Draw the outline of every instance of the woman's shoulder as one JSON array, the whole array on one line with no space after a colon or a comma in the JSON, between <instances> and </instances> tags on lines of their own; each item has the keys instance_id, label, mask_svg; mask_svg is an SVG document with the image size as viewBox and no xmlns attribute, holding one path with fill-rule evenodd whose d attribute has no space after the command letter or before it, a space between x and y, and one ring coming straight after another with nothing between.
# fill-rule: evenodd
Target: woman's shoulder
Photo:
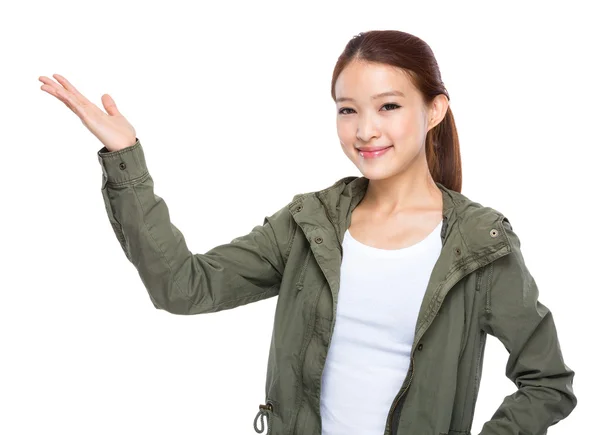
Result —
<instances>
[{"instance_id":1,"label":"woman's shoulder","mask_svg":"<svg viewBox=\"0 0 600 435\"><path fill-rule=\"evenodd\" d=\"M478 246L482 240L487 241L500 237L508 248L510 252L520 251L521 242L519 237L515 231L509 218L499 209L488 204L484 204L462 193L459 193L460 200L455 204L456 219L462 235L472 244Z\"/></svg>"},{"instance_id":2,"label":"woman's shoulder","mask_svg":"<svg viewBox=\"0 0 600 435\"><path fill-rule=\"evenodd\" d=\"M487 203L480 202L480 199L475 199L462 192L449 191L453 202L453 207L455 210L457 216L463 223L467 224L471 223L475 225L479 223L490 221L500 221L507 218L506 217L503 212Z\"/></svg>"}]
</instances>

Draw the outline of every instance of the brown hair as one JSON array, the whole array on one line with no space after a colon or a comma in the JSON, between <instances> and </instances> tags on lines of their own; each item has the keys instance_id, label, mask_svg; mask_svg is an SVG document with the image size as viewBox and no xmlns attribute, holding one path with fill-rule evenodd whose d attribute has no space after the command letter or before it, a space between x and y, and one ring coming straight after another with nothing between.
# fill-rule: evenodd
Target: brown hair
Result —
<instances>
[{"instance_id":1,"label":"brown hair","mask_svg":"<svg viewBox=\"0 0 600 435\"><path fill-rule=\"evenodd\" d=\"M335 101L335 84L342 70L353 60L381 63L400 68L406 72L408 77L421 94L426 105L430 104L436 95L443 94L450 100L449 95L442 81L439 67L432 51L428 44L416 36L404 32L392 30L375 30L357 34L348 42L343 52L338 59L334 69L331 84L331 96ZM452 112L449 106L444 118L435 127L428 131L426 138L426 158L433 179L446 187L460 193L462 185L461 162L459 140Z\"/></svg>"}]
</instances>

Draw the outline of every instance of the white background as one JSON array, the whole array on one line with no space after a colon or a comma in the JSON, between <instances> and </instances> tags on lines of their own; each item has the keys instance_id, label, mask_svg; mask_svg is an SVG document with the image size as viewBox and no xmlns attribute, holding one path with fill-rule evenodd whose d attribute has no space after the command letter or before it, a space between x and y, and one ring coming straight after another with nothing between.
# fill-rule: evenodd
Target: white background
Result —
<instances>
[{"instance_id":1,"label":"white background","mask_svg":"<svg viewBox=\"0 0 600 435\"><path fill-rule=\"evenodd\" d=\"M132 2L54 2L11 2L0 9L2 102L0 106L2 258L0 317L0 434L253 434L252 421L264 397L264 383L276 298L209 315L177 316L154 308L134 267L127 261L109 223L100 192L102 170L95 155L102 145L64 104L40 89L39 75L62 74L99 106L102 93L109 93L138 132L158 194L168 203L172 221L184 234L190 250L200 253L245 233L290 200L294 194L322 189L345 175L360 175L341 150L335 128L335 106L329 95L332 68L348 40L362 30L395 29L413 33L429 43L437 57L459 131L464 175L462 194L507 215L521 240L523 254L540 290L540 300L552 310L566 363L575 370L575 391L580 403L569 417L548 431L552 434L597 433L598 397L598 301L599 237L597 207L599 85L597 16L588 2L539 3L383 2ZM474 435L515 387L504 375L507 353L497 339L489 337L473 428Z\"/></svg>"}]
</instances>

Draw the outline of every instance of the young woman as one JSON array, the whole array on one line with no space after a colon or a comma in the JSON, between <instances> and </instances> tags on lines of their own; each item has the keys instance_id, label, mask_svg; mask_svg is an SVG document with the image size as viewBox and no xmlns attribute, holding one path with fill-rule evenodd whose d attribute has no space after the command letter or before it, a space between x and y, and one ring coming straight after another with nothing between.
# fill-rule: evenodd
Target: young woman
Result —
<instances>
[{"instance_id":1,"label":"young woman","mask_svg":"<svg viewBox=\"0 0 600 435\"><path fill-rule=\"evenodd\" d=\"M519 388L503 400L480 434L540 434L571 413L577 402L572 387L574 372L564 363L551 311L538 300L538 289L525 264L518 239L507 217L462 195L459 144L447 93L431 48L416 36L397 31L372 31L350 39L334 70L330 91L337 107L337 129L342 150L364 176L343 178L321 191L299 194L247 234L202 254L191 254L181 233L170 221L166 202L155 193L140 141L109 95L101 96L106 113L94 105L61 76L41 77L42 89L64 102L105 146L97 153L103 172L101 189L110 222L126 256L136 267L155 307L177 314L214 313L278 295L267 373L265 404L260 406L253 428L262 433L266 416L270 434L470 435L487 334L497 336L509 353L506 374Z\"/></svg>"}]
</instances>

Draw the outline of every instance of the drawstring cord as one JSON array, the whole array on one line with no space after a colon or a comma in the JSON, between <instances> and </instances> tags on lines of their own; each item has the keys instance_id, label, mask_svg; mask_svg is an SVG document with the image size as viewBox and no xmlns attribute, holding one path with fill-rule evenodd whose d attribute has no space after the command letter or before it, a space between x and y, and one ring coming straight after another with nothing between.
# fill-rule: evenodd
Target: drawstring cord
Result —
<instances>
[{"instance_id":1,"label":"drawstring cord","mask_svg":"<svg viewBox=\"0 0 600 435\"><path fill-rule=\"evenodd\" d=\"M263 433L264 431L264 423L263 419L266 415L267 419L267 423L269 426L269 415L267 411L273 411L272 404L268 403L265 405L259 405L259 410L254 420L254 430L258 433ZM261 424L261 428L259 431L257 424L259 417L260 419Z\"/></svg>"}]
</instances>

